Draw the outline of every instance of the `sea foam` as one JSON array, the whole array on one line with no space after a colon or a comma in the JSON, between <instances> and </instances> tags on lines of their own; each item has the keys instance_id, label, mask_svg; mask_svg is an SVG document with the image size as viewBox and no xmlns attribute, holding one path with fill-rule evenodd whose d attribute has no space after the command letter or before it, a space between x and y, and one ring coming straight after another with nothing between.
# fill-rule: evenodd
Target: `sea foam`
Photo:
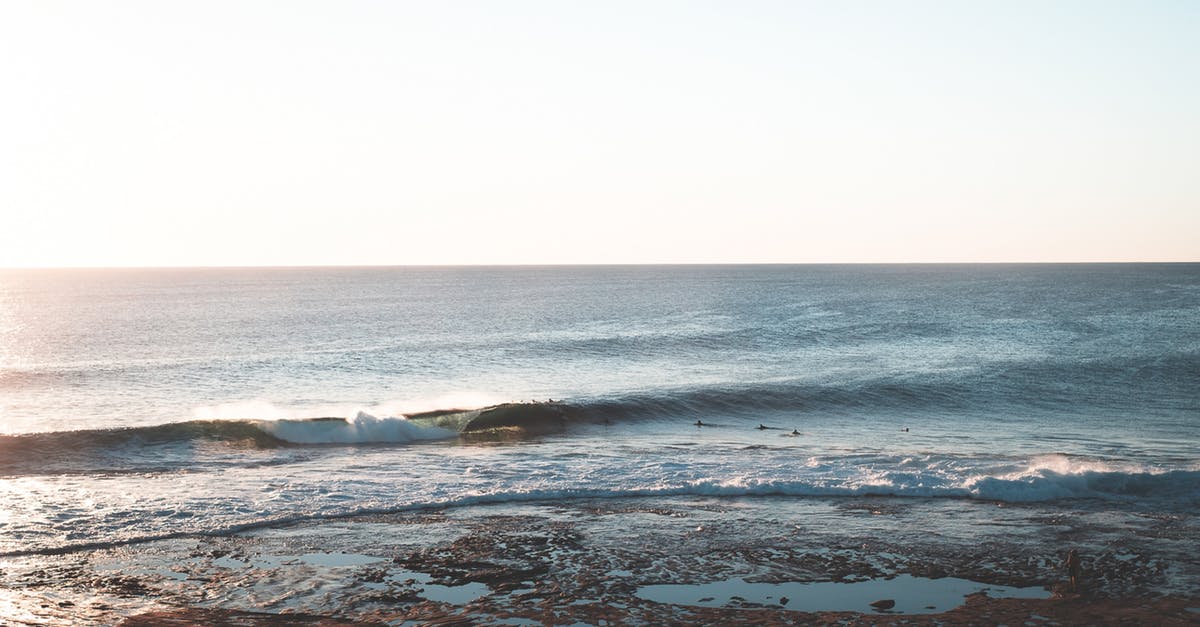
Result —
<instances>
[{"instance_id":1,"label":"sea foam","mask_svg":"<svg viewBox=\"0 0 1200 627\"><path fill-rule=\"evenodd\" d=\"M380 418L360 411L352 418L309 419L305 420L287 419L257 422L256 426L267 434L284 441L297 444L343 444L402 443L423 440L436 440L457 436L456 432L438 427L417 425L402 417L388 417Z\"/></svg>"}]
</instances>

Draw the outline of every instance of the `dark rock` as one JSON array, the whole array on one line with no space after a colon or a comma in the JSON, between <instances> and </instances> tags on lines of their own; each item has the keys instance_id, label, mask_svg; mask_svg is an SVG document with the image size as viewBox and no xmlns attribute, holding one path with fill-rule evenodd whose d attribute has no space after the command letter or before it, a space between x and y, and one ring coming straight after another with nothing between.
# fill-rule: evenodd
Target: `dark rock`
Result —
<instances>
[{"instance_id":1,"label":"dark rock","mask_svg":"<svg viewBox=\"0 0 1200 627\"><path fill-rule=\"evenodd\" d=\"M870 603L871 606L877 609L882 610L887 610L893 608L895 605L895 601L891 599L882 599Z\"/></svg>"}]
</instances>

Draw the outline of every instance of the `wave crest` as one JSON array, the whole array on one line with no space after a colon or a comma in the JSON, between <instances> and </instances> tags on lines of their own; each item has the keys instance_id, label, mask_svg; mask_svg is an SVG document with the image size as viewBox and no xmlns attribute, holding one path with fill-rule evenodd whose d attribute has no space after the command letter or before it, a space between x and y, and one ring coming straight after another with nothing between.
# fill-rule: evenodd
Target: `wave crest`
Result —
<instances>
[{"instance_id":1,"label":"wave crest","mask_svg":"<svg viewBox=\"0 0 1200 627\"><path fill-rule=\"evenodd\" d=\"M117 472L149 470L202 463L204 458L194 455L193 448L206 442L217 442L234 448L265 449L311 445L398 444L455 437L456 432L434 425L415 424L404 417L375 417L363 411L351 418L197 420L138 427L51 432L0 436L0 474L53 474L83 472Z\"/></svg>"},{"instance_id":2,"label":"wave crest","mask_svg":"<svg viewBox=\"0 0 1200 627\"><path fill-rule=\"evenodd\" d=\"M415 441L443 439L456 436L456 432L437 426L428 426L417 424L405 418L386 417L381 418L359 411L355 417L347 419L337 418L309 419L303 420L287 419L271 421L260 421L253 423L255 427L284 442L295 444L360 444L383 443L406 443Z\"/></svg>"},{"instance_id":3,"label":"wave crest","mask_svg":"<svg viewBox=\"0 0 1200 627\"><path fill-rule=\"evenodd\" d=\"M1017 476L980 476L969 479L965 485L972 497L1009 502L1036 502L1066 499L1082 499L1091 498L1115 500L1127 500L1153 498L1200 499L1200 471L1176 470L1158 473L1150 472L1095 471L1091 470L1073 473L1042 469Z\"/></svg>"}]
</instances>

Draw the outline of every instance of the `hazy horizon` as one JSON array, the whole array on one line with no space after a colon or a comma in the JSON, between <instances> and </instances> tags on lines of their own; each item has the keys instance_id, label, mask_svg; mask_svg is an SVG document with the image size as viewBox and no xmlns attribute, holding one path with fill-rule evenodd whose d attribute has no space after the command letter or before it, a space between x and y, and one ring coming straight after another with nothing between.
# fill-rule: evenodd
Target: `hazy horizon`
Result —
<instances>
[{"instance_id":1,"label":"hazy horizon","mask_svg":"<svg viewBox=\"0 0 1200 627\"><path fill-rule=\"evenodd\" d=\"M583 5L528 1L507 3L217 2L198 4L128 1L110 7L67 0L0 5L0 77L11 93L0 109L0 267L225 267L778 263L1097 263L1200 262L1200 82L1188 79L1200 70L1200 5L1166 0L1133 5L1080 2L749 3L623 2Z\"/></svg>"},{"instance_id":2,"label":"hazy horizon","mask_svg":"<svg viewBox=\"0 0 1200 627\"><path fill-rule=\"evenodd\" d=\"M916 262L690 262L562 263L457 263L363 264L350 263L317 265L309 264L270 265L192 265L92 266L12 266L0 267L0 271L61 271L80 270L84 271L125 270L181 270L328 269L448 268L560 268L649 267L796 266L1019 266L1178 265L1198 265L1200 261L1034 261L976 261L964 262L952 261Z\"/></svg>"}]
</instances>

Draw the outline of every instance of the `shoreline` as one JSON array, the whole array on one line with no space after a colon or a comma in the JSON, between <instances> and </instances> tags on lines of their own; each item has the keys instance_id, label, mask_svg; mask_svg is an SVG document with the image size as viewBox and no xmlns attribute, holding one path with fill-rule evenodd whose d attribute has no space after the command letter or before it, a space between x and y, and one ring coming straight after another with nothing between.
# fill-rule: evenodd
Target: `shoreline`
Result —
<instances>
[{"instance_id":1,"label":"shoreline","mask_svg":"<svg viewBox=\"0 0 1200 627\"><path fill-rule=\"evenodd\" d=\"M702 624L752 621L763 624L871 624L882 620L910 624L990 622L1084 624L1125 621L1200 624L1200 560L1190 548L1196 524L1191 515L1073 511L1070 506L1016 506L965 501L891 498L676 497L604 499L481 505L298 523L210 537L173 539L73 554L22 557L0 563L0 617L14 624L351 624ZM827 606L855 585L874 581L897 606L881 613L860 598L861 610ZM655 600L654 586L695 586L706 595L721 581L735 587L732 598ZM1060 559L1068 546L1085 556L1080 595L1067 592ZM989 589L947 605L947 586L965 580ZM812 599L791 591L824 585ZM1006 591L1047 598L996 598Z\"/></svg>"},{"instance_id":2,"label":"shoreline","mask_svg":"<svg viewBox=\"0 0 1200 627\"><path fill-rule=\"evenodd\" d=\"M807 613L777 609L744 608L678 613L658 623L678 625L701 624L818 625L870 626L886 619L889 624L920 626L993 624L1096 625L1122 624L1193 625L1200 623L1200 614L1192 601L1176 598L1126 600L1122 601L1071 598L1040 600L1014 599L992 599L984 595L972 595L957 609L937 614L901 615L830 612ZM239 627L279 626L292 627L379 627L397 623L389 622L363 621L311 614L278 614L197 608L148 612L130 617L120 623L121 627L155 627L167 625L235 625ZM399 624L440 625L462 625L485 624L469 614L432 610ZM611 608L590 608L576 624L599 625L628 624L628 615L610 612ZM581 617L576 614L542 622L532 619L516 623L512 616L506 624L567 624L567 620Z\"/></svg>"}]
</instances>

